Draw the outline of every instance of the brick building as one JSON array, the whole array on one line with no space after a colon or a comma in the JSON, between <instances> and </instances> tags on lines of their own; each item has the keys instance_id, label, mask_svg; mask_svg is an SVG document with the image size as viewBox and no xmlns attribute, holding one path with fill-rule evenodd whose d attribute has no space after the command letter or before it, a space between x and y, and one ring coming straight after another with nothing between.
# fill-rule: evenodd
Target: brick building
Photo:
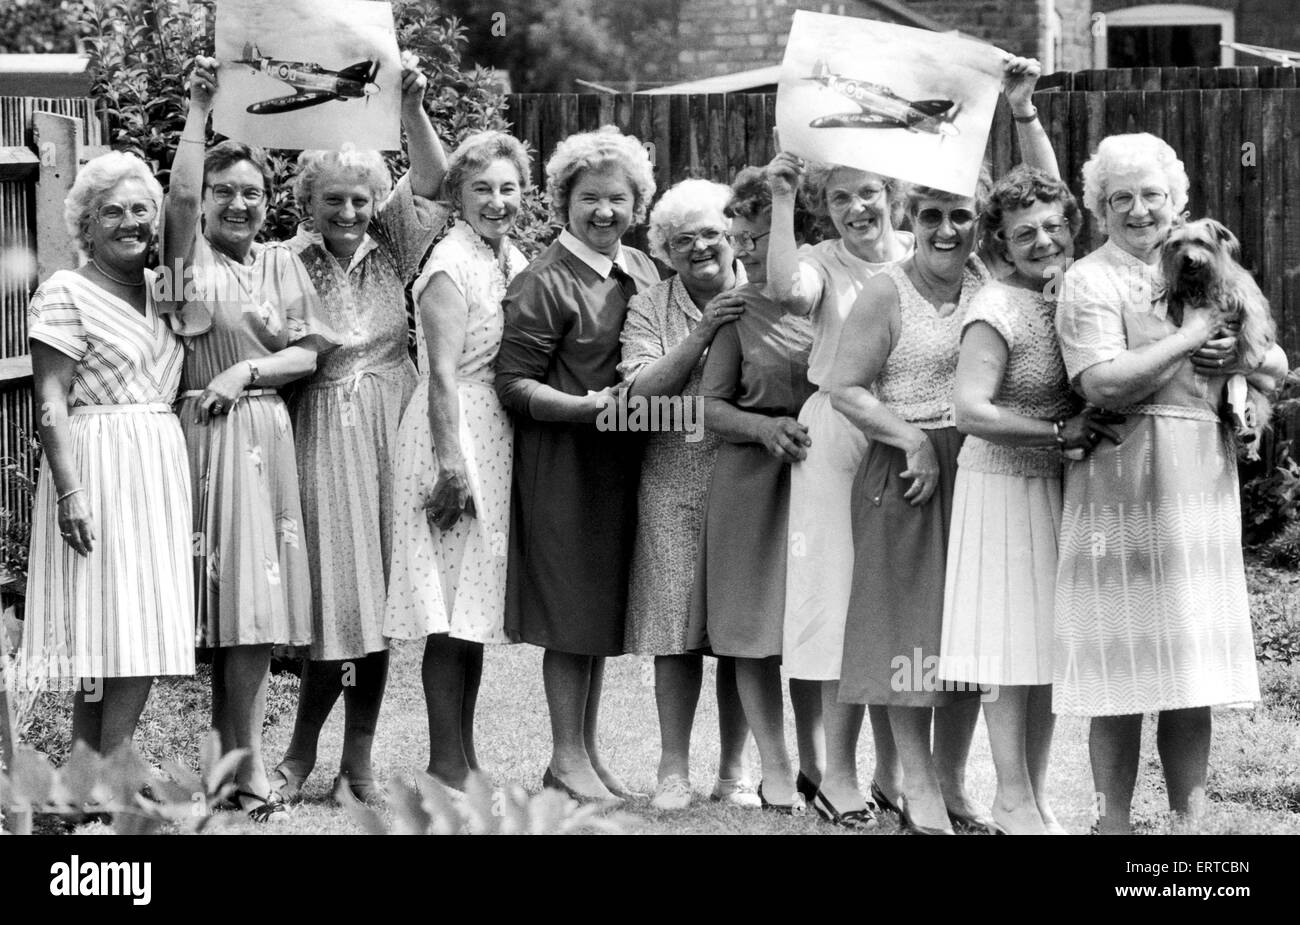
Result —
<instances>
[{"instance_id":1,"label":"brick building","mask_svg":"<svg viewBox=\"0 0 1300 925\"><path fill-rule=\"evenodd\" d=\"M859 17L939 31L954 31L990 42L1014 53L1040 58L1048 71L1111 67L1166 66L1265 65L1267 61L1219 47L1220 40L1300 50L1300 2L1296 0L1201 0L1196 4L1155 4L1134 0L682 0L677 28L679 81L694 81L779 65L793 12L799 10Z\"/></svg>"}]
</instances>

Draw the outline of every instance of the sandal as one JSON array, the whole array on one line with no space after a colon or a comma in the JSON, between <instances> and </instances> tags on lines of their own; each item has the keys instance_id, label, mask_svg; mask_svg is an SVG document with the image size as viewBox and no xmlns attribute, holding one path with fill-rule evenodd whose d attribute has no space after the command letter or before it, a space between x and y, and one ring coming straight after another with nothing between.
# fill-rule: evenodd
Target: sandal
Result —
<instances>
[{"instance_id":1,"label":"sandal","mask_svg":"<svg viewBox=\"0 0 1300 925\"><path fill-rule=\"evenodd\" d=\"M340 773L333 780L330 791L336 801L341 787L345 785L353 797L361 803L369 805L383 805L386 800L386 791L373 779L354 779Z\"/></svg>"},{"instance_id":2,"label":"sandal","mask_svg":"<svg viewBox=\"0 0 1300 925\"><path fill-rule=\"evenodd\" d=\"M301 777L296 776L286 764L282 762L271 772L268 778L271 790L279 796L285 803L297 803L303 799L302 790L304 784L310 773Z\"/></svg>"},{"instance_id":3,"label":"sandal","mask_svg":"<svg viewBox=\"0 0 1300 925\"><path fill-rule=\"evenodd\" d=\"M839 812L819 788L814 797L812 805L821 818L834 825L849 829L864 830L875 828L878 824L876 814L869 803L861 809Z\"/></svg>"},{"instance_id":4,"label":"sandal","mask_svg":"<svg viewBox=\"0 0 1300 925\"><path fill-rule=\"evenodd\" d=\"M254 823L265 824L271 821L274 816L288 813L288 807L276 792L272 791L264 797L248 791L236 790L233 795L233 799L237 807L245 812ZM252 801L254 805L246 809L240 801L245 799Z\"/></svg>"}]
</instances>

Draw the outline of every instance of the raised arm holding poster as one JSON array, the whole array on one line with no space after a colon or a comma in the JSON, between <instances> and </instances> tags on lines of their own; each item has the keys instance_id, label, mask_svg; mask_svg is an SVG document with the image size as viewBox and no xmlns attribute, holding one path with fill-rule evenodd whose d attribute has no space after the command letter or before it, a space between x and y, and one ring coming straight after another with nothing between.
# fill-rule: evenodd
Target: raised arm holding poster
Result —
<instances>
[{"instance_id":1,"label":"raised arm holding poster","mask_svg":"<svg viewBox=\"0 0 1300 925\"><path fill-rule=\"evenodd\" d=\"M974 193L1001 84L1006 53L991 45L943 34L857 18L795 11L778 84L776 120L783 149L801 157L854 167L967 196Z\"/></svg>"},{"instance_id":2,"label":"raised arm holding poster","mask_svg":"<svg viewBox=\"0 0 1300 925\"><path fill-rule=\"evenodd\" d=\"M214 131L244 142L280 149L337 149L348 143L360 149L394 150L400 147L401 66L390 5L360 0L278 0L274 5L257 0L219 0L216 21L216 56L222 63L222 89L214 105Z\"/></svg>"}]
</instances>

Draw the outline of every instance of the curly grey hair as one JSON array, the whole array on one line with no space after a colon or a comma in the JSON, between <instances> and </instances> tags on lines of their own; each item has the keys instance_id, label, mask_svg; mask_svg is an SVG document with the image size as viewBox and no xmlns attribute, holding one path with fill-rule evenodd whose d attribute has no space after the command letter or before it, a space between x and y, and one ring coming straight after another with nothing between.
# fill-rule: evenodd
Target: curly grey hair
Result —
<instances>
[{"instance_id":1,"label":"curly grey hair","mask_svg":"<svg viewBox=\"0 0 1300 925\"><path fill-rule=\"evenodd\" d=\"M634 193L633 221L639 223L645 220L647 209L656 189L651 161L646 150L634 136L623 135L616 126L606 125L596 131L571 135L560 142L546 164L547 190L554 216L563 224L568 220L568 196L579 175L588 170L597 170L612 166L618 167L626 174Z\"/></svg>"},{"instance_id":2,"label":"curly grey hair","mask_svg":"<svg viewBox=\"0 0 1300 925\"><path fill-rule=\"evenodd\" d=\"M311 150L301 152L297 162L297 172L293 182L294 199L300 211L306 212L310 209L313 192L321 177L333 171L358 177L371 189L373 199L376 205L386 200L392 188L392 180L383 156L377 151L364 151L346 147L341 150Z\"/></svg>"},{"instance_id":3,"label":"curly grey hair","mask_svg":"<svg viewBox=\"0 0 1300 925\"><path fill-rule=\"evenodd\" d=\"M692 217L717 217L724 231L730 226L730 219L724 211L732 197L732 190L726 185L703 179L686 179L676 184L665 192L650 212L648 232L648 245L652 256L667 264L671 264L671 256L666 246L668 239Z\"/></svg>"},{"instance_id":4,"label":"curly grey hair","mask_svg":"<svg viewBox=\"0 0 1300 925\"><path fill-rule=\"evenodd\" d=\"M82 257L92 257L88 232L92 215L103 202L107 193L125 179L138 179L145 186L157 210L161 212L163 197L162 188L146 163L137 156L119 151L112 151L88 161L78 172L72 187L64 201L64 220L67 231Z\"/></svg>"}]
</instances>

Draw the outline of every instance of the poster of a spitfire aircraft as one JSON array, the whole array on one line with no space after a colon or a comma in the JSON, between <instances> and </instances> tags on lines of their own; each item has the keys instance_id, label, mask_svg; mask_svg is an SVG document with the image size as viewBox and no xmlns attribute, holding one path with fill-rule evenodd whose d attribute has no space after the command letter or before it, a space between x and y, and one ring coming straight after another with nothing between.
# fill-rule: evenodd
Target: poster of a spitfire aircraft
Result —
<instances>
[{"instance_id":1,"label":"poster of a spitfire aircraft","mask_svg":"<svg viewBox=\"0 0 1300 925\"><path fill-rule=\"evenodd\" d=\"M390 5L357 0L284 0L272 5L253 0L218 0L215 47L221 66L214 115L214 130L238 140L281 149L338 148L348 143L360 149L390 150L399 147L401 69Z\"/></svg>"},{"instance_id":2,"label":"poster of a spitfire aircraft","mask_svg":"<svg viewBox=\"0 0 1300 925\"><path fill-rule=\"evenodd\" d=\"M799 11L794 15L778 87L776 120L782 148L805 158L846 165L963 194L974 191L998 95L1005 53L994 46L954 36L866 20Z\"/></svg>"}]
</instances>

